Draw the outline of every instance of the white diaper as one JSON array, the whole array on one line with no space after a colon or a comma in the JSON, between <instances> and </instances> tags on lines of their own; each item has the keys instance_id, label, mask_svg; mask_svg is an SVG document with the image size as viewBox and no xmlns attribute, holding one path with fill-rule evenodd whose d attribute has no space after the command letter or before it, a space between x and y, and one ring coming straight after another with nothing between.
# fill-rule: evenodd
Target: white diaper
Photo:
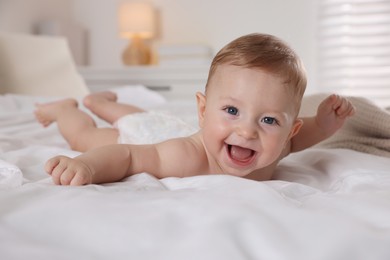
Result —
<instances>
[{"instance_id":1,"label":"white diaper","mask_svg":"<svg viewBox=\"0 0 390 260\"><path fill-rule=\"evenodd\" d=\"M177 117L162 113L154 112L146 112L130 114L122 117L115 123L115 127L119 130L119 134L118 143L139 144L147 144L158 143L169 139L188 136L196 132L196 128Z\"/></svg>"}]
</instances>

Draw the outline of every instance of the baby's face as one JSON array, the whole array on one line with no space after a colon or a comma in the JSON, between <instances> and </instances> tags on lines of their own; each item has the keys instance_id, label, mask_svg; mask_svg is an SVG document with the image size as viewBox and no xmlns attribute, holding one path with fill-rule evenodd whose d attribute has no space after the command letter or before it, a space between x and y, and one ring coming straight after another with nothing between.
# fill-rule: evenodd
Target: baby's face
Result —
<instances>
[{"instance_id":1,"label":"baby's face","mask_svg":"<svg viewBox=\"0 0 390 260\"><path fill-rule=\"evenodd\" d=\"M222 65L216 71L209 84L206 98L199 97L199 117L204 139L204 144L211 164L216 165L220 172L238 176L244 176L258 169L266 167L278 159L281 153L291 136L293 127L298 124L295 118L293 98L287 91L281 79L269 73L259 70L243 68L231 65Z\"/></svg>"}]
</instances>

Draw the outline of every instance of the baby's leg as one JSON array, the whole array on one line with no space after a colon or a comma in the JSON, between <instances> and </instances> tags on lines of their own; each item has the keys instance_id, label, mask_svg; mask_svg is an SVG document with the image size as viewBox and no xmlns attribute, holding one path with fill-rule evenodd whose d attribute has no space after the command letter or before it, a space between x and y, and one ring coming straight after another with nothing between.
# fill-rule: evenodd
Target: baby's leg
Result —
<instances>
[{"instance_id":1,"label":"baby's leg","mask_svg":"<svg viewBox=\"0 0 390 260\"><path fill-rule=\"evenodd\" d=\"M37 104L36 107L35 115L38 121L45 127L49 126L51 123L56 122L60 132L72 149L83 152L99 146L116 143L118 138L118 133L116 129L108 128L97 128L95 123L89 115L78 109L77 101L73 99L67 99L44 104Z\"/></svg>"},{"instance_id":2,"label":"baby's leg","mask_svg":"<svg viewBox=\"0 0 390 260\"><path fill-rule=\"evenodd\" d=\"M124 104L117 103L117 97L115 93L108 91L100 92L91 94L84 98L83 103L89 110L95 114L100 118L112 124L118 120L119 118L128 114L139 112L144 112L144 110L135 106Z\"/></svg>"}]
</instances>

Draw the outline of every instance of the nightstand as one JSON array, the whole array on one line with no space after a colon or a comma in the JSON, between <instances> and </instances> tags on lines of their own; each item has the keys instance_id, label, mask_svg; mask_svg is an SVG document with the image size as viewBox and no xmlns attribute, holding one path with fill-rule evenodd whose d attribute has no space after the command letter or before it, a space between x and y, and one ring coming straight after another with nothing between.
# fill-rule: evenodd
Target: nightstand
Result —
<instances>
[{"instance_id":1,"label":"nightstand","mask_svg":"<svg viewBox=\"0 0 390 260\"><path fill-rule=\"evenodd\" d=\"M88 67L79 67L78 71L84 79L91 92L95 92L105 90L111 87L115 87L129 85L135 85L140 84L145 86L160 93L168 99L175 99L194 98L197 91L203 92L206 84L209 67L204 65L194 66L182 65L184 66L134 66L115 69L108 69Z\"/></svg>"}]
</instances>

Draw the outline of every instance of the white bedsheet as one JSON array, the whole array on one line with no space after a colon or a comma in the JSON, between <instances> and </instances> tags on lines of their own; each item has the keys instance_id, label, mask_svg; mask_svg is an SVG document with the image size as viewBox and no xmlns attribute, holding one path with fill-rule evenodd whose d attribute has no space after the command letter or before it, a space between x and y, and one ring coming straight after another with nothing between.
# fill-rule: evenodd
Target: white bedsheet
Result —
<instances>
[{"instance_id":1,"label":"white bedsheet","mask_svg":"<svg viewBox=\"0 0 390 260\"><path fill-rule=\"evenodd\" d=\"M303 260L390 259L390 159L343 149L311 149L291 155L283 160L277 170L274 181L257 182L230 176L200 176L180 179L176 178L157 179L146 173L136 175L117 183L79 187L54 186L43 170L44 161L56 154L75 156L79 153L70 150L53 125L45 129L36 123L32 114L33 103L47 99L8 95L0 97L0 259L207 259L264 259ZM169 110L179 111L187 120L194 107L183 103L161 105Z\"/></svg>"}]
</instances>

